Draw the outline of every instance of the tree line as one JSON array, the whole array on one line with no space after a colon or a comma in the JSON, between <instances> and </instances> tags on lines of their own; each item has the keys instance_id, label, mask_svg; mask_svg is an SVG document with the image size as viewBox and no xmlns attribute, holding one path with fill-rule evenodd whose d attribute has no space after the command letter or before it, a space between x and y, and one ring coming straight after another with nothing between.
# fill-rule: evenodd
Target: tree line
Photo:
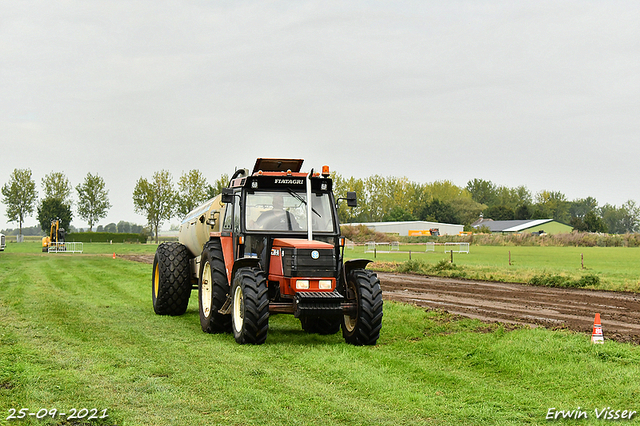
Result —
<instances>
[{"instance_id":1,"label":"tree line","mask_svg":"<svg viewBox=\"0 0 640 426\"><path fill-rule=\"evenodd\" d=\"M73 217L72 207L73 203L71 196L74 188L63 172L52 172L44 176L41 180L44 196L38 203L38 195L35 182L30 169L14 169L10 176L9 182L3 185L1 191L3 197L2 201L6 206L6 215L10 222L17 222L19 226L19 235L22 235L23 222L37 210L37 219L43 232L47 233L53 220L60 220L60 226L66 229L70 229L70 224ZM103 178L96 174L87 173L84 181L75 187L78 198L76 209L78 216L88 222L91 230L99 219L106 217L108 210L111 206Z\"/></svg>"},{"instance_id":2,"label":"tree line","mask_svg":"<svg viewBox=\"0 0 640 426\"><path fill-rule=\"evenodd\" d=\"M148 229L141 225L124 221L120 221L117 223L109 223L105 225L98 225L95 230L98 233L104 232L109 233L130 233L137 234L148 233ZM8 235L41 236L46 234L50 231L48 228L44 230L42 229L40 224L30 227L23 227L22 230L18 229L10 229L0 230L3 234ZM81 228L77 228L71 224L66 228L62 227L72 233L76 233L93 232L88 229Z\"/></svg>"},{"instance_id":3,"label":"tree line","mask_svg":"<svg viewBox=\"0 0 640 426\"><path fill-rule=\"evenodd\" d=\"M571 226L577 231L606 232L620 234L638 232L640 223L640 209L631 199L619 207L608 204L600 206L595 198L591 197L569 201L562 192L544 190L534 194L524 186L512 188L495 184L488 180L476 179L470 180L465 187L460 187L447 180L424 183L411 182L407 177L384 177L376 175L362 179L351 177L347 178L333 171L332 176L336 197L346 197L347 191L355 191L358 195L358 207L350 208L343 203L339 204L338 211L340 223L421 220L464 225L470 231L470 225L480 218L499 220L553 219ZM138 213L146 215L149 224L156 234L159 226L176 215L182 217L206 200L214 197L228 184L229 176L224 174L212 185L208 184L200 171L192 170L180 177L177 190L173 187L171 175L167 170L154 173L152 180L140 178L134 191L134 204Z\"/></svg>"},{"instance_id":4,"label":"tree line","mask_svg":"<svg viewBox=\"0 0 640 426\"><path fill-rule=\"evenodd\" d=\"M134 208L136 213L144 215L155 239L158 243L158 229L164 223L174 217L183 217L199 205L221 193L223 188L227 187L229 183L229 176L224 174L211 185L199 170L195 169L182 174L177 183L177 189L174 185L171 173L165 169L154 173L151 179L141 177L136 183L133 193Z\"/></svg>"},{"instance_id":5,"label":"tree line","mask_svg":"<svg viewBox=\"0 0 640 426\"><path fill-rule=\"evenodd\" d=\"M606 232L618 234L638 232L640 223L640 209L632 199L619 206L608 204L600 206L594 197L569 200L562 192L543 190L534 195L526 186L510 187L497 185L488 180L476 179L468 181L466 187L460 187L447 180L423 184L409 181L406 177L384 177L377 175L362 179L346 178L334 172L334 190L337 196L344 197L347 191L356 191L358 195L358 207L349 210L345 205L338 208L341 222L368 222L421 220L464 225L470 231L470 225L480 218L499 220L551 219L572 226L575 231Z\"/></svg>"},{"instance_id":6,"label":"tree line","mask_svg":"<svg viewBox=\"0 0 640 426\"><path fill-rule=\"evenodd\" d=\"M384 177L376 175L365 178L344 177L333 171L334 191L337 197L345 197L348 190L358 193L358 206L350 209L343 203L339 204L338 212L341 223L420 220L465 225L466 229L481 217L494 220L535 219L552 219L572 226L574 230L591 232L628 233L638 232L640 223L640 209L632 199L619 206L607 204L600 206L594 197L570 200L561 192L544 190L534 194L524 186L512 188L498 185L483 179L471 179L465 187L460 187L447 180L424 183L411 182L407 177ZM210 185L199 170L195 169L182 174L174 186L172 174L166 170L156 171L150 179L142 177L137 181L132 196L136 213L144 215L157 242L159 226L175 217L183 217L197 206L220 193L229 184L229 175L223 174ZM10 221L18 222L22 233L22 222L37 208L37 214L42 230L48 232L51 220L60 219L64 228L69 229L72 216L71 184L62 172L51 172L42 179L44 196L38 204L35 184L29 169L15 169L10 177L10 181L2 187L3 203L7 205L6 214ZM88 223L91 231L99 219L106 217L110 204L104 181L100 176L88 173L83 182L75 187L78 198L76 209L78 216ZM124 223L106 225L102 230L109 232L126 228Z\"/></svg>"}]
</instances>

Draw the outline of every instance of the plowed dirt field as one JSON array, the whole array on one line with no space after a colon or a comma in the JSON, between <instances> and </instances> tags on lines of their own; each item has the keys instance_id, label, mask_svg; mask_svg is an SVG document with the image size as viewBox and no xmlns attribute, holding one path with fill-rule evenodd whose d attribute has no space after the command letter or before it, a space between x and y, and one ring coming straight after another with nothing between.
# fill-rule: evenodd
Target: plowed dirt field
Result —
<instances>
[{"instance_id":1,"label":"plowed dirt field","mask_svg":"<svg viewBox=\"0 0 640 426\"><path fill-rule=\"evenodd\" d=\"M635 293L597 291L580 289L567 289L540 287L516 284L465 280L403 274L397 274L378 272L385 299L410 303L418 306L444 310L448 312L489 322L513 323L551 328L563 328L591 334L595 313L600 313L605 338L626 342L640 343L640 295Z\"/></svg>"}]
</instances>

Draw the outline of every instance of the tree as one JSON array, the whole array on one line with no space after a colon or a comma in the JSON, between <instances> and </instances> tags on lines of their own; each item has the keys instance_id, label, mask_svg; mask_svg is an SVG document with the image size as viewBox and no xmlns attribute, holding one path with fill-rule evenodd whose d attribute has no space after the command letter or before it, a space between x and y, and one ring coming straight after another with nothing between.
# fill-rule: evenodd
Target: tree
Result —
<instances>
[{"instance_id":1,"label":"tree","mask_svg":"<svg viewBox=\"0 0 640 426\"><path fill-rule=\"evenodd\" d=\"M72 202L71 197L72 187L68 179L63 172L53 172L53 171L42 178L42 183L44 194L44 199L48 199L50 198L59 200L64 204L71 206Z\"/></svg>"},{"instance_id":2,"label":"tree","mask_svg":"<svg viewBox=\"0 0 640 426\"><path fill-rule=\"evenodd\" d=\"M103 178L96 174L87 173L83 183L75 187L78 194L78 206L77 208L78 214L82 219L86 220L90 227L90 232L92 231L93 225L97 223L99 219L106 217L108 209L111 207L108 197L108 190L105 189L105 184Z\"/></svg>"},{"instance_id":3,"label":"tree","mask_svg":"<svg viewBox=\"0 0 640 426\"><path fill-rule=\"evenodd\" d=\"M496 186L491 181L487 181L480 179L476 179L468 182L466 187L467 191L471 194L473 200L479 203L484 204L490 206L494 205L497 198L496 190Z\"/></svg>"},{"instance_id":4,"label":"tree","mask_svg":"<svg viewBox=\"0 0 640 426\"><path fill-rule=\"evenodd\" d=\"M207 199L211 199L222 193L222 189L227 187L229 183L230 178L228 174L222 174L220 178L215 181L213 185L207 185Z\"/></svg>"},{"instance_id":5,"label":"tree","mask_svg":"<svg viewBox=\"0 0 640 426\"><path fill-rule=\"evenodd\" d=\"M383 218L384 221L389 222L413 221L417 219L409 212L400 206L394 206L391 210L387 212Z\"/></svg>"},{"instance_id":6,"label":"tree","mask_svg":"<svg viewBox=\"0 0 640 426\"><path fill-rule=\"evenodd\" d=\"M104 232L113 233L117 233L117 225L114 223L110 223L104 226Z\"/></svg>"},{"instance_id":7,"label":"tree","mask_svg":"<svg viewBox=\"0 0 640 426\"><path fill-rule=\"evenodd\" d=\"M594 211L590 211L585 214L584 219L584 224L587 232L598 232L602 233L607 232L607 227L604 221L601 217L597 216Z\"/></svg>"},{"instance_id":8,"label":"tree","mask_svg":"<svg viewBox=\"0 0 640 426\"><path fill-rule=\"evenodd\" d=\"M553 192L544 190L539 192L536 196L536 201L537 205L532 218L537 219L543 219L552 218L557 221L563 223L570 223L569 207L569 203L566 199L566 196L562 193L558 191L553 191Z\"/></svg>"},{"instance_id":9,"label":"tree","mask_svg":"<svg viewBox=\"0 0 640 426\"><path fill-rule=\"evenodd\" d=\"M178 182L177 211L181 216L186 216L188 213L208 199L208 192L207 190L209 186L202 174L199 170L194 169L181 176Z\"/></svg>"},{"instance_id":10,"label":"tree","mask_svg":"<svg viewBox=\"0 0 640 426\"><path fill-rule=\"evenodd\" d=\"M449 203L441 201L439 199L435 199L424 205L420 214L420 220L430 221L453 224L459 223L458 217L456 217L454 209Z\"/></svg>"},{"instance_id":11,"label":"tree","mask_svg":"<svg viewBox=\"0 0 640 426\"><path fill-rule=\"evenodd\" d=\"M134 208L137 213L145 215L152 232L155 234L155 240L158 244L158 230L160 225L166 220L170 220L175 214L177 205L177 195L173 186L171 174L167 170L162 170L154 173L152 181L142 178L138 180L134 189L133 196Z\"/></svg>"},{"instance_id":12,"label":"tree","mask_svg":"<svg viewBox=\"0 0 640 426\"><path fill-rule=\"evenodd\" d=\"M570 223L574 231L583 232L587 232L588 228L584 221L582 217L574 216L572 216Z\"/></svg>"},{"instance_id":13,"label":"tree","mask_svg":"<svg viewBox=\"0 0 640 426\"><path fill-rule=\"evenodd\" d=\"M498 220L514 220L515 216L514 211L510 208L501 204L500 206L496 206L490 207L484 211L484 217L489 219Z\"/></svg>"},{"instance_id":14,"label":"tree","mask_svg":"<svg viewBox=\"0 0 640 426\"><path fill-rule=\"evenodd\" d=\"M129 222L123 221L119 221L117 225L117 232L120 233L127 233L131 232L131 225Z\"/></svg>"},{"instance_id":15,"label":"tree","mask_svg":"<svg viewBox=\"0 0 640 426\"><path fill-rule=\"evenodd\" d=\"M514 219L519 220L527 220L531 219L532 214L531 209L529 204L525 203L517 207L514 213Z\"/></svg>"},{"instance_id":16,"label":"tree","mask_svg":"<svg viewBox=\"0 0 640 426\"><path fill-rule=\"evenodd\" d=\"M498 186L495 190L496 197L493 205L488 207L499 206L505 206L512 210L514 210L520 205L532 202L532 197L530 191L526 187L522 186L514 188L509 188L505 186Z\"/></svg>"},{"instance_id":17,"label":"tree","mask_svg":"<svg viewBox=\"0 0 640 426\"><path fill-rule=\"evenodd\" d=\"M633 200L629 200L621 206L625 210L625 214L623 217L623 226L628 233L638 232L640 223L640 209Z\"/></svg>"},{"instance_id":18,"label":"tree","mask_svg":"<svg viewBox=\"0 0 640 426\"><path fill-rule=\"evenodd\" d=\"M569 212L572 217L584 218L587 213L593 211L597 209L598 204L596 199L592 197L588 197L584 199L576 199L569 203Z\"/></svg>"},{"instance_id":19,"label":"tree","mask_svg":"<svg viewBox=\"0 0 640 426\"><path fill-rule=\"evenodd\" d=\"M638 226L640 215L640 210L633 201L629 200L620 207L607 204L600 208L600 214L607 228L608 232L618 234L635 232L638 230Z\"/></svg>"},{"instance_id":20,"label":"tree","mask_svg":"<svg viewBox=\"0 0 640 426\"><path fill-rule=\"evenodd\" d=\"M470 196L462 196L450 201L451 206L453 209L455 217L459 219L460 223L466 225L470 225L477 220L478 220L481 214L487 207L486 205L478 203L472 200ZM469 193L465 191L465 193Z\"/></svg>"},{"instance_id":21,"label":"tree","mask_svg":"<svg viewBox=\"0 0 640 426\"><path fill-rule=\"evenodd\" d=\"M2 187L3 200L2 201L6 206L6 215L10 222L18 222L20 231L18 235L22 236L22 227L25 217L33 213L37 198L35 186L35 182L32 178L32 173L30 169L14 169L10 177L10 181Z\"/></svg>"},{"instance_id":22,"label":"tree","mask_svg":"<svg viewBox=\"0 0 640 426\"><path fill-rule=\"evenodd\" d=\"M56 198L45 198L38 208L37 219L43 232L48 235L50 231L51 223L56 220L59 220L59 227L68 231L70 229L70 225L72 218L72 213L69 205Z\"/></svg>"},{"instance_id":23,"label":"tree","mask_svg":"<svg viewBox=\"0 0 640 426\"><path fill-rule=\"evenodd\" d=\"M331 172L331 177L333 181L333 191L336 199L341 198L346 198L347 192L356 192L358 203L357 207L348 207L344 201L338 203L338 216L341 223L364 222L368 221L364 214L367 203L366 200L366 193L364 189L364 184L362 180L351 177L349 179L345 179L339 174L335 172Z\"/></svg>"}]
</instances>

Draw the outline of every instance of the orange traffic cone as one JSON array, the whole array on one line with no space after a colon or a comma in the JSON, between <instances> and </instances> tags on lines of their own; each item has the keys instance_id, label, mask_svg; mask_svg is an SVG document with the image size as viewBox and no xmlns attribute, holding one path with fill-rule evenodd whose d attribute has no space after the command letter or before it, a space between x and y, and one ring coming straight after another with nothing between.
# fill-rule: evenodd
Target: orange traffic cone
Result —
<instances>
[{"instance_id":1,"label":"orange traffic cone","mask_svg":"<svg viewBox=\"0 0 640 426\"><path fill-rule=\"evenodd\" d=\"M114 251L113 255L113 259L116 259L116 255Z\"/></svg>"},{"instance_id":2,"label":"orange traffic cone","mask_svg":"<svg viewBox=\"0 0 640 426\"><path fill-rule=\"evenodd\" d=\"M604 342L602 327L601 323L600 314L596 312L595 316L591 342L594 343L603 344Z\"/></svg>"}]
</instances>

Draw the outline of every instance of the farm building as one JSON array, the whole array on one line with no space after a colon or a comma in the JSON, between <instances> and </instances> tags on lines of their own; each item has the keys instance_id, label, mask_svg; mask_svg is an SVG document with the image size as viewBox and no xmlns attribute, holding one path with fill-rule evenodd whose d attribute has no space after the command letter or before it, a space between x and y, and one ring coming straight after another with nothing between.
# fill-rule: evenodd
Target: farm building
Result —
<instances>
[{"instance_id":1,"label":"farm building","mask_svg":"<svg viewBox=\"0 0 640 426\"><path fill-rule=\"evenodd\" d=\"M545 233L550 234L569 233L572 231L572 227L551 219L519 220L495 221L491 219L481 219L472 224L472 227L477 229L484 226L488 227L492 233Z\"/></svg>"},{"instance_id":2,"label":"farm building","mask_svg":"<svg viewBox=\"0 0 640 426\"><path fill-rule=\"evenodd\" d=\"M341 224L353 226L363 225L377 232L393 234L397 234L400 236L411 236L430 235L430 230L434 229L438 229L440 235L457 235L464 230L464 225L437 223L438 222L420 221L403 221L401 222L377 222Z\"/></svg>"}]
</instances>

